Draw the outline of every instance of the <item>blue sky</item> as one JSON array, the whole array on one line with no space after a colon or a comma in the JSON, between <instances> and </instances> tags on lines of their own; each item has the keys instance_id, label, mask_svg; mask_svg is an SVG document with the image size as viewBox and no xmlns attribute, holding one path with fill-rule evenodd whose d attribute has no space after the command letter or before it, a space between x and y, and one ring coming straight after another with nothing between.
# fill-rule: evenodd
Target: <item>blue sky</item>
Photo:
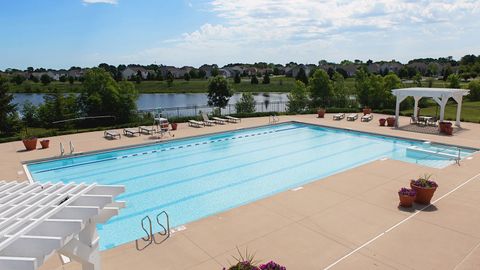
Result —
<instances>
[{"instance_id":1,"label":"blue sky","mask_svg":"<svg viewBox=\"0 0 480 270\"><path fill-rule=\"evenodd\" d=\"M451 56L458 58L466 54L480 54L480 1L440 1L384 0L380 1L284 0L107 0L20 0L16 1L0 0L0 23L2 27L0 47L0 69L33 67L66 68L73 66L95 66L103 62L115 65L133 63L145 64L154 63L180 66L187 65L198 66L205 63L216 63L221 65L233 62L254 62L263 61L283 64L292 61L306 63L316 63L322 59L339 62L344 59L379 60L395 59L403 62L416 57L440 57Z\"/></svg>"}]
</instances>

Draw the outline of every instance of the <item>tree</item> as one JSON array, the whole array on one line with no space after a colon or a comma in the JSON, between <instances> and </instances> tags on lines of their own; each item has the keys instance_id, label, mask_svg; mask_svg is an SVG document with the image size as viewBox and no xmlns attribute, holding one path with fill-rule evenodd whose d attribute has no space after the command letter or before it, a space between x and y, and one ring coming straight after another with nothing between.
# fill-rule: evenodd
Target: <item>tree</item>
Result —
<instances>
[{"instance_id":1,"label":"tree","mask_svg":"<svg viewBox=\"0 0 480 270\"><path fill-rule=\"evenodd\" d=\"M447 80L449 83L449 88L460 88L460 77L458 75L454 74L450 74L447 79Z\"/></svg>"},{"instance_id":2,"label":"tree","mask_svg":"<svg viewBox=\"0 0 480 270\"><path fill-rule=\"evenodd\" d=\"M480 81L479 79L471 81L468 85L468 89L470 90L469 99L472 101L480 101Z\"/></svg>"},{"instance_id":3,"label":"tree","mask_svg":"<svg viewBox=\"0 0 480 270\"><path fill-rule=\"evenodd\" d=\"M211 72L211 76L214 77L218 76L219 75L219 71L218 68L214 67Z\"/></svg>"},{"instance_id":4,"label":"tree","mask_svg":"<svg viewBox=\"0 0 480 270\"><path fill-rule=\"evenodd\" d=\"M252 94L248 92L244 93L243 92L241 99L235 104L236 112L239 113L251 113L255 112L255 102L254 98Z\"/></svg>"},{"instance_id":5,"label":"tree","mask_svg":"<svg viewBox=\"0 0 480 270\"><path fill-rule=\"evenodd\" d=\"M197 78L199 77L198 70L194 68L192 68L189 72L190 78Z\"/></svg>"},{"instance_id":6,"label":"tree","mask_svg":"<svg viewBox=\"0 0 480 270\"><path fill-rule=\"evenodd\" d=\"M69 75L68 80L71 85L73 84L75 79L73 78L75 77L70 76Z\"/></svg>"},{"instance_id":7,"label":"tree","mask_svg":"<svg viewBox=\"0 0 480 270\"><path fill-rule=\"evenodd\" d=\"M220 108L224 108L228 103L230 98L233 94L233 90L230 87L227 80L221 76L217 76L210 79L208 86L208 105Z\"/></svg>"},{"instance_id":8,"label":"tree","mask_svg":"<svg viewBox=\"0 0 480 270\"><path fill-rule=\"evenodd\" d=\"M304 83L306 85L308 85L309 81L305 71L303 68L300 68L295 78L295 79L300 81Z\"/></svg>"},{"instance_id":9,"label":"tree","mask_svg":"<svg viewBox=\"0 0 480 270\"><path fill-rule=\"evenodd\" d=\"M262 84L269 84L270 82L270 78L268 72L265 72L264 76L263 77Z\"/></svg>"},{"instance_id":10,"label":"tree","mask_svg":"<svg viewBox=\"0 0 480 270\"><path fill-rule=\"evenodd\" d=\"M198 77L202 79L205 79L206 75L206 71L204 69L200 69L198 72Z\"/></svg>"},{"instance_id":11,"label":"tree","mask_svg":"<svg viewBox=\"0 0 480 270\"><path fill-rule=\"evenodd\" d=\"M238 72L235 73L234 82L235 84L239 84L241 81L240 73Z\"/></svg>"},{"instance_id":12,"label":"tree","mask_svg":"<svg viewBox=\"0 0 480 270\"><path fill-rule=\"evenodd\" d=\"M7 83L7 79L0 77L0 134L11 135L19 131L21 127L17 111L16 110L16 104L12 103L13 99L13 95L9 93L9 88Z\"/></svg>"},{"instance_id":13,"label":"tree","mask_svg":"<svg viewBox=\"0 0 480 270\"><path fill-rule=\"evenodd\" d=\"M422 85L421 81L422 77L418 71L415 76L414 75L413 80L416 86L418 87L422 87Z\"/></svg>"},{"instance_id":14,"label":"tree","mask_svg":"<svg viewBox=\"0 0 480 270\"><path fill-rule=\"evenodd\" d=\"M34 127L39 126L38 112L38 108L33 103L28 100L24 102L22 109L22 120L25 124L27 126Z\"/></svg>"},{"instance_id":15,"label":"tree","mask_svg":"<svg viewBox=\"0 0 480 270\"><path fill-rule=\"evenodd\" d=\"M332 75L333 88L332 86L333 92L333 106L341 108L343 108L347 107L348 101L349 103L350 94L347 87L345 85L345 79L340 73L336 72Z\"/></svg>"},{"instance_id":16,"label":"tree","mask_svg":"<svg viewBox=\"0 0 480 270\"><path fill-rule=\"evenodd\" d=\"M115 81L109 73L102 69L94 68L86 72L81 93L80 94L79 99L80 109L83 115L88 116L100 116L105 115L114 116L117 118L117 122L122 123L126 122L135 115L136 107L136 100L138 97L138 93L133 85L130 83L125 82L120 84Z\"/></svg>"},{"instance_id":17,"label":"tree","mask_svg":"<svg viewBox=\"0 0 480 270\"><path fill-rule=\"evenodd\" d=\"M19 74L14 75L11 79L11 82L17 84L15 85L20 85L26 80L25 77Z\"/></svg>"},{"instance_id":18,"label":"tree","mask_svg":"<svg viewBox=\"0 0 480 270\"><path fill-rule=\"evenodd\" d=\"M183 75L185 81L189 81L191 78L190 74L189 73L185 73L184 76Z\"/></svg>"},{"instance_id":19,"label":"tree","mask_svg":"<svg viewBox=\"0 0 480 270\"><path fill-rule=\"evenodd\" d=\"M295 86L290 92L287 96L288 98L287 108L288 112L296 114L304 112L308 105L309 101L307 88L303 82L297 80L295 83Z\"/></svg>"},{"instance_id":20,"label":"tree","mask_svg":"<svg viewBox=\"0 0 480 270\"><path fill-rule=\"evenodd\" d=\"M41 83L44 85L48 85L52 80L47 74L42 74L40 78Z\"/></svg>"},{"instance_id":21,"label":"tree","mask_svg":"<svg viewBox=\"0 0 480 270\"><path fill-rule=\"evenodd\" d=\"M59 81L62 82L66 82L67 80L67 76L63 75L59 77Z\"/></svg>"},{"instance_id":22,"label":"tree","mask_svg":"<svg viewBox=\"0 0 480 270\"><path fill-rule=\"evenodd\" d=\"M37 111L39 121L46 127L53 127L52 122L69 119L70 118L75 118L77 114L76 98L74 95L64 96L66 95L57 89L52 92L44 95L44 101L39 107ZM54 125L57 127L64 127L68 124L61 124L59 125Z\"/></svg>"},{"instance_id":23,"label":"tree","mask_svg":"<svg viewBox=\"0 0 480 270\"><path fill-rule=\"evenodd\" d=\"M174 77L171 71L168 71L166 75L167 86L170 87L173 85Z\"/></svg>"},{"instance_id":24,"label":"tree","mask_svg":"<svg viewBox=\"0 0 480 270\"><path fill-rule=\"evenodd\" d=\"M444 82L445 80L446 82L448 78L453 72L453 71L451 67L452 66L446 66L448 67L444 68L442 72Z\"/></svg>"},{"instance_id":25,"label":"tree","mask_svg":"<svg viewBox=\"0 0 480 270\"><path fill-rule=\"evenodd\" d=\"M39 80L36 76L32 75L30 75L29 80L35 83L38 83L39 81Z\"/></svg>"},{"instance_id":26,"label":"tree","mask_svg":"<svg viewBox=\"0 0 480 270\"><path fill-rule=\"evenodd\" d=\"M332 92L332 84L327 73L322 69L318 69L313 75L309 82L310 88L310 95L312 100L312 104L314 108L320 107L324 107L329 105Z\"/></svg>"},{"instance_id":27,"label":"tree","mask_svg":"<svg viewBox=\"0 0 480 270\"><path fill-rule=\"evenodd\" d=\"M252 75L251 80L251 84L258 84L259 83L258 79L256 75Z\"/></svg>"}]
</instances>

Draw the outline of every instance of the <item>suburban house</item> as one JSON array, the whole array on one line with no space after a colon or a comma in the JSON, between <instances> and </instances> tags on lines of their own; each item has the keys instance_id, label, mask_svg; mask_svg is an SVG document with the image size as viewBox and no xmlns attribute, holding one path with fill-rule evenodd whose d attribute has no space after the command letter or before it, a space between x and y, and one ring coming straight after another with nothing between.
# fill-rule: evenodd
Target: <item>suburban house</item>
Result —
<instances>
[{"instance_id":1,"label":"suburban house","mask_svg":"<svg viewBox=\"0 0 480 270\"><path fill-rule=\"evenodd\" d=\"M383 70L388 70L388 72L393 72L398 74L401 69L402 69L403 65L401 63L394 61L390 61L392 62L385 62L380 65L380 68L383 72Z\"/></svg>"},{"instance_id":2,"label":"suburban house","mask_svg":"<svg viewBox=\"0 0 480 270\"><path fill-rule=\"evenodd\" d=\"M126 69L121 72L122 74L122 78L125 79L132 79L140 73L142 78L143 79L147 79L148 75L148 71L144 68L140 66L128 66Z\"/></svg>"},{"instance_id":3,"label":"suburban house","mask_svg":"<svg viewBox=\"0 0 480 270\"><path fill-rule=\"evenodd\" d=\"M79 79L81 77L83 77L86 70L87 69L70 69L67 73L69 77L74 77L72 78Z\"/></svg>"},{"instance_id":4,"label":"suburban house","mask_svg":"<svg viewBox=\"0 0 480 270\"><path fill-rule=\"evenodd\" d=\"M210 65L205 64L203 65L198 69L201 70L205 71L206 75L207 78L212 76L212 70L214 69L218 69L218 66L216 64Z\"/></svg>"}]
</instances>

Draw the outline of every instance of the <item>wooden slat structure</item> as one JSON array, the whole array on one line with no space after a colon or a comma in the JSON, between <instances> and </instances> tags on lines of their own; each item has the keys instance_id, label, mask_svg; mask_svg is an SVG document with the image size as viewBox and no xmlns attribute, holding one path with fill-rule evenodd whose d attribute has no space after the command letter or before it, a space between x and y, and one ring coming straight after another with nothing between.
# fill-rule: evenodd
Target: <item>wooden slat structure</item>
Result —
<instances>
[{"instance_id":1,"label":"wooden slat structure","mask_svg":"<svg viewBox=\"0 0 480 270\"><path fill-rule=\"evenodd\" d=\"M84 270L100 270L99 245L99 240L95 224L105 222L112 217L118 214L119 210L124 206L124 202L115 202L114 198L125 191L124 186L104 186L93 184L82 184L10 182L0 181L0 270L36 270L48 257L56 252L81 263Z\"/></svg>"}]
</instances>

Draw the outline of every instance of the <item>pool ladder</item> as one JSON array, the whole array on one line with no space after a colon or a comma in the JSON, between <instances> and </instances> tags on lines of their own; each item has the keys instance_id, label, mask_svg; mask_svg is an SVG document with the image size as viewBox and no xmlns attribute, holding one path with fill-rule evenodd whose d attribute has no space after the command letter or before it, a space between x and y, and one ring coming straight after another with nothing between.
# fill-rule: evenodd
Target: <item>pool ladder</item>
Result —
<instances>
[{"instance_id":1,"label":"pool ladder","mask_svg":"<svg viewBox=\"0 0 480 270\"><path fill-rule=\"evenodd\" d=\"M276 115L272 114L274 115L270 115L269 118L269 124L274 124L279 122L279 119Z\"/></svg>"},{"instance_id":2,"label":"pool ladder","mask_svg":"<svg viewBox=\"0 0 480 270\"><path fill-rule=\"evenodd\" d=\"M137 251L141 251L149 246L153 243L156 244L160 244L167 240L170 236L170 230L169 215L165 210L156 215L156 222L162 229L160 232L156 233L153 232L152 220L148 215L144 217L141 221L142 230L145 232L146 236L139 239L135 240ZM163 239L159 241L155 238L157 234L163 237ZM165 221L165 226L161 221L162 216ZM141 242L145 243L141 246Z\"/></svg>"}]
</instances>

